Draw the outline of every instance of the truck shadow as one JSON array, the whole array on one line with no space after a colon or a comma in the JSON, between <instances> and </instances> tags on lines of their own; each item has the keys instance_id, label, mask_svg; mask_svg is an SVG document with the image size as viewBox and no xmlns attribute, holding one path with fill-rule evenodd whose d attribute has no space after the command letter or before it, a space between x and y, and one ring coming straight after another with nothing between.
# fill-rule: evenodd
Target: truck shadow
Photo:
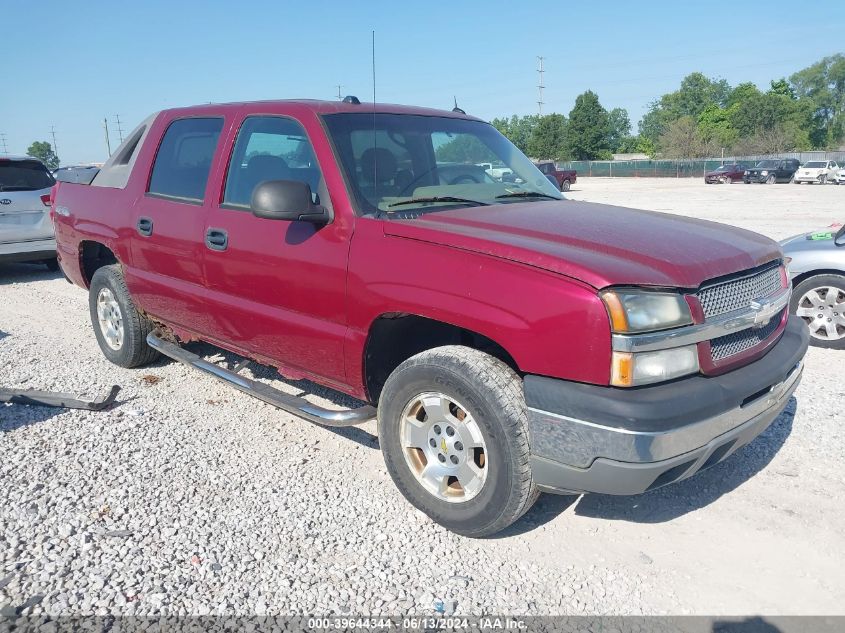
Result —
<instances>
[{"instance_id":1,"label":"truck shadow","mask_svg":"<svg viewBox=\"0 0 845 633\"><path fill-rule=\"evenodd\" d=\"M10 264L0 264L0 286L18 283L27 283L37 281L46 281L64 277L60 271L51 272L43 264L35 263L12 263Z\"/></svg>"},{"instance_id":2,"label":"truck shadow","mask_svg":"<svg viewBox=\"0 0 845 633\"><path fill-rule=\"evenodd\" d=\"M789 401L786 408L765 432L722 462L685 480L640 495L627 497L606 495L584 495L575 509L576 515L642 523L659 523L669 521L709 505L741 485L766 467L782 447L792 431L797 402L793 395Z\"/></svg>"},{"instance_id":3,"label":"truck shadow","mask_svg":"<svg viewBox=\"0 0 845 633\"><path fill-rule=\"evenodd\" d=\"M272 381L280 384L272 385L279 389L282 385L292 388L283 390L300 397L317 396L340 408L356 408L364 405L365 403L342 393L307 380L286 379L273 368L251 361L241 374L263 382ZM339 436L371 449L379 449L377 437L358 426L344 427L334 427L318 425L314 424ZM207 343L190 343L191 351L212 362L220 357L224 357L227 368L231 370L245 358ZM162 357L155 365L165 365L175 361ZM241 394L232 387L228 387L239 397L250 398L245 394Z\"/></svg>"},{"instance_id":4,"label":"truck shadow","mask_svg":"<svg viewBox=\"0 0 845 633\"><path fill-rule=\"evenodd\" d=\"M542 495L536 504L517 522L492 538L505 538L525 533L551 521L573 506L577 516L642 523L660 523L669 521L706 506L738 487L766 467L781 448L792 431L797 402L793 395L785 409L765 432L722 462L685 480L637 496L618 496L597 494L577 495Z\"/></svg>"}]
</instances>

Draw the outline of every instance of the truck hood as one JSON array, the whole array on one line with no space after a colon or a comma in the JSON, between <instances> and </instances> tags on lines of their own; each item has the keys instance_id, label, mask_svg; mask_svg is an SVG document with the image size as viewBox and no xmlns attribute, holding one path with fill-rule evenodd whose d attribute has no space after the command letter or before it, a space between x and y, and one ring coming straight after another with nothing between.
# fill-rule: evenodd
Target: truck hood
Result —
<instances>
[{"instance_id":1,"label":"truck hood","mask_svg":"<svg viewBox=\"0 0 845 633\"><path fill-rule=\"evenodd\" d=\"M598 289L612 285L636 285L695 288L706 280L758 266L782 256L777 243L759 234L717 223L667 214L592 203L565 200L515 203L432 212L411 220L385 220L384 229L386 235L427 242L501 258L561 274L581 281Z\"/></svg>"}]
</instances>

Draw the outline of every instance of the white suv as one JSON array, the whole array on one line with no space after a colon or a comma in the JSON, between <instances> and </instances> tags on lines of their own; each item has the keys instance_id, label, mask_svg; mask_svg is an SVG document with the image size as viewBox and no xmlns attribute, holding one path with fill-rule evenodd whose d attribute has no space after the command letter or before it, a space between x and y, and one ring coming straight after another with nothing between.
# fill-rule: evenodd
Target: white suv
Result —
<instances>
[{"instance_id":1,"label":"white suv","mask_svg":"<svg viewBox=\"0 0 845 633\"><path fill-rule=\"evenodd\" d=\"M835 161L808 161L802 165L794 175L793 182L800 185L802 182L825 184L827 181L836 182L839 167Z\"/></svg>"},{"instance_id":2,"label":"white suv","mask_svg":"<svg viewBox=\"0 0 845 633\"><path fill-rule=\"evenodd\" d=\"M50 270L59 270L56 258L56 245L49 210L50 189L56 181L43 163L37 159L29 157L0 156L0 263L9 262L40 261L47 265Z\"/></svg>"}]
</instances>

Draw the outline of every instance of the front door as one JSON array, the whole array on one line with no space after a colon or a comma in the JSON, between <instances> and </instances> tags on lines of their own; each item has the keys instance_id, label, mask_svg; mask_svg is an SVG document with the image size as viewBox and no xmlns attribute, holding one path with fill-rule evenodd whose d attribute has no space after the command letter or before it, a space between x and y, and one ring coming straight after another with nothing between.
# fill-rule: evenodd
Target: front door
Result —
<instances>
[{"instance_id":1,"label":"front door","mask_svg":"<svg viewBox=\"0 0 845 633\"><path fill-rule=\"evenodd\" d=\"M350 222L337 217L325 226L258 218L251 213L250 202L255 186L267 180L297 180L310 184L314 201L331 209L331 203L320 166L317 161L308 136L299 121L283 116L262 115L244 117L234 140L224 185L218 203L210 206L205 226L207 240L204 250L205 271L210 312L214 320L213 335L219 344L244 352L294 375L319 376L340 386L346 385L343 357L343 340L346 329L346 270L351 234Z\"/></svg>"},{"instance_id":2,"label":"front door","mask_svg":"<svg viewBox=\"0 0 845 633\"><path fill-rule=\"evenodd\" d=\"M135 299L144 311L167 322L197 332L203 332L207 317L202 263L205 216L205 198L210 169L224 122L222 117L179 118L169 123L156 155L146 189L138 198L133 208L131 222L131 265L127 272L127 282Z\"/></svg>"}]
</instances>

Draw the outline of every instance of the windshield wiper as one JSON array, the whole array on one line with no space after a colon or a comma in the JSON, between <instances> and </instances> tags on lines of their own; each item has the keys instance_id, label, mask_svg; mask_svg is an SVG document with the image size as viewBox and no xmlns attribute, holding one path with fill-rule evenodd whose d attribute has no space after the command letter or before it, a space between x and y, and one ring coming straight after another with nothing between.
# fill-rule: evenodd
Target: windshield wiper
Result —
<instances>
[{"instance_id":1,"label":"windshield wiper","mask_svg":"<svg viewBox=\"0 0 845 633\"><path fill-rule=\"evenodd\" d=\"M540 192L536 191L523 191L521 192L514 192L498 195L494 197L497 199L511 198L526 197L524 198L533 197L539 197L556 200L561 200L561 198Z\"/></svg>"},{"instance_id":2,"label":"windshield wiper","mask_svg":"<svg viewBox=\"0 0 845 633\"><path fill-rule=\"evenodd\" d=\"M388 205L389 208L406 205L417 204L442 202L447 203L456 203L469 204L475 206L489 206L489 203L470 199L450 196L436 196L432 197L422 197L396 202Z\"/></svg>"}]
</instances>

